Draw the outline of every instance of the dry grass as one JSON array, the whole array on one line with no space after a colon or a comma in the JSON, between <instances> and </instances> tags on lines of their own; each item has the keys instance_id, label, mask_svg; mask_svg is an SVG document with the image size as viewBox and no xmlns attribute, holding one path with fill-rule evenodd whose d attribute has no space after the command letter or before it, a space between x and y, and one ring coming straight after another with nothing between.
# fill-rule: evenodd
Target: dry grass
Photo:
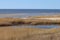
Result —
<instances>
[{"instance_id":1,"label":"dry grass","mask_svg":"<svg viewBox=\"0 0 60 40\"><path fill-rule=\"evenodd\" d=\"M48 24L60 24L60 20L55 20L57 21L52 20L40 19L33 19L35 18L26 19L14 18L0 18L0 26L10 26L14 25L27 24L35 25Z\"/></svg>"},{"instance_id":2,"label":"dry grass","mask_svg":"<svg viewBox=\"0 0 60 40\"><path fill-rule=\"evenodd\" d=\"M0 27L0 40L60 40L60 29L43 29L31 28L20 28L14 27L16 28L12 27Z\"/></svg>"},{"instance_id":3,"label":"dry grass","mask_svg":"<svg viewBox=\"0 0 60 40\"><path fill-rule=\"evenodd\" d=\"M29 25L28 24L33 25L37 25L50 24L60 24L60 20L53 20L41 19L34 19L37 18L53 18L51 17L56 18L60 18L60 16L31 16L33 17L28 17L28 19L15 18L0 18L0 26L7 26L18 25L25 24Z\"/></svg>"},{"instance_id":4,"label":"dry grass","mask_svg":"<svg viewBox=\"0 0 60 40\"><path fill-rule=\"evenodd\" d=\"M0 18L0 40L60 40L60 28L54 29L46 29L32 28L25 28L13 27L9 27L4 25L11 25L9 26L14 25L20 24L18 25L23 24L34 24L32 25L39 24L48 24L46 23L50 24L54 23L52 24L56 23L60 23L60 21L56 21L46 20L39 20L35 19L37 20L31 19L26 19L12 18ZM3 26L5 27L2 27Z\"/></svg>"}]
</instances>

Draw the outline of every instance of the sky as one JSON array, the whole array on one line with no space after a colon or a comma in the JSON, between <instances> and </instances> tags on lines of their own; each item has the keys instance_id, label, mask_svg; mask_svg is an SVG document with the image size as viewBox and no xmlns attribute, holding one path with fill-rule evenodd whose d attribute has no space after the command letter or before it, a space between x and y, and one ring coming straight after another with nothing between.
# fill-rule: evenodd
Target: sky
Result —
<instances>
[{"instance_id":1,"label":"sky","mask_svg":"<svg viewBox=\"0 0 60 40\"><path fill-rule=\"evenodd\" d=\"M60 9L60 0L0 0L0 9Z\"/></svg>"}]
</instances>

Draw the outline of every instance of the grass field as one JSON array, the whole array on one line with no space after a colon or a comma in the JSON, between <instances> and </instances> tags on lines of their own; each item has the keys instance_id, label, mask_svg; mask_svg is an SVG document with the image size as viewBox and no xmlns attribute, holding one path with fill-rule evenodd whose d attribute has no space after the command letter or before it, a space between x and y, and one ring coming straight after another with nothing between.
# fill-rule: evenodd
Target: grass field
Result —
<instances>
[{"instance_id":1,"label":"grass field","mask_svg":"<svg viewBox=\"0 0 60 40\"><path fill-rule=\"evenodd\" d=\"M16 28L12 27L0 27L0 40L60 40L60 29L44 29L32 28L22 28L14 27Z\"/></svg>"},{"instance_id":2,"label":"grass field","mask_svg":"<svg viewBox=\"0 0 60 40\"><path fill-rule=\"evenodd\" d=\"M0 18L0 26L7 26L18 25L25 24L29 25L28 24L32 25L36 25L49 24L60 24L60 20L54 20L42 19L35 19L36 17L35 18L33 17L28 19L15 18ZM39 18L39 17L38 16L38 18ZM42 18L42 17L41 16L41 18ZM43 16L43 18L44 18L44 17Z\"/></svg>"},{"instance_id":3,"label":"grass field","mask_svg":"<svg viewBox=\"0 0 60 40\"><path fill-rule=\"evenodd\" d=\"M56 21L48 20L44 20L38 19L40 20L34 19L33 20L34 16L33 18L27 19L13 18L0 18L0 40L60 40L60 28L53 28L49 29L35 28L25 28L13 27L9 27L13 25L17 25L20 24L18 25L25 24L32 24L33 25L40 24L38 25L43 24L60 24L60 20ZM35 16L35 18L36 18L36 17ZM38 18L39 18L39 17L38 16Z\"/></svg>"}]
</instances>

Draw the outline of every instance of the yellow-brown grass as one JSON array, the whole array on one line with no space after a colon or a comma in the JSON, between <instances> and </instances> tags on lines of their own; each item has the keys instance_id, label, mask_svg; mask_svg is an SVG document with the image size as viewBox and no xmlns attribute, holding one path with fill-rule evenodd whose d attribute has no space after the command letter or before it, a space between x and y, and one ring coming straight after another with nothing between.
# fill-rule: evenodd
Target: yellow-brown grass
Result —
<instances>
[{"instance_id":1,"label":"yellow-brown grass","mask_svg":"<svg viewBox=\"0 0 60 40\"><path fill-rule=\"evenodd\" d=\"M0 18L0 25L4 24L4 22L7 26L9 24L12 25L16 24L14 25L19 24L29 24L33 25L46 24L60 24L60 19L59 21L55 21L43 19L25 19L13 18Z\"/></svg>"},{"instance_id":2,"label":"yellow-brown grass","mask_svg":"<svg viewBox=\"0 0 60 40\"><path fill-rule=\"evenodd\" d=\"M33 17L29 17L29 19L25 19L17 18L0 18L0 26L4 26L7 25L5 26L9 25L8 26L12 25L16 25L25 24L37 25L46 24L60 24L60 20L54 20L42 19L33 19L36 18L49 18L53 17L54 18L58 18L60 16L37 16Z\"/></svg>"},{"instance_id":3,"label":"yellow-brown grass","mask_svg":"<svg viewBox=\"0 0 60 40\"><path fill-rule=\"evenodd\" d=\"M0 27L0 40L60 40L60 29L44 29L32 28L20 28L14 27L16 28L12 27Z\"/></svg>"}]
</instances>

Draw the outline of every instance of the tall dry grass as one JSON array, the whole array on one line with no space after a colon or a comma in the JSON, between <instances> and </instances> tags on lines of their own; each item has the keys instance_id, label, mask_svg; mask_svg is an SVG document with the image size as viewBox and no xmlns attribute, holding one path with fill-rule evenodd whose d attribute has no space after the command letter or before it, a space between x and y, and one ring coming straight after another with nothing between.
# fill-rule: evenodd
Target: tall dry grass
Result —
<instances>
[{"instance_id":1,"label":"tall dry grass","mask_svg":"<svg viewBox=\"0 0 60 40\"><path fill-rule=\"evenodd\" d=\"M32 25L37 25L50 24L60 24L60 20L52 20L40 19L33 19L35 18L30 19L26 19L14 18L0 18L0 26L7 26L18 25L25 24L29 25L27 24Z\"/></svg>"},{"instance_id":2,"label":"tall dry grass","mask_svg":"<svg viewBox=\"0 0 60 40\"><path fill-rule=\"evenodd\" d=\"M60 29L44 29L32 28L22 28L14 27L16 28L12 27L0 27L0 40L60 40Z\"/></svg>"}]
</instances>

